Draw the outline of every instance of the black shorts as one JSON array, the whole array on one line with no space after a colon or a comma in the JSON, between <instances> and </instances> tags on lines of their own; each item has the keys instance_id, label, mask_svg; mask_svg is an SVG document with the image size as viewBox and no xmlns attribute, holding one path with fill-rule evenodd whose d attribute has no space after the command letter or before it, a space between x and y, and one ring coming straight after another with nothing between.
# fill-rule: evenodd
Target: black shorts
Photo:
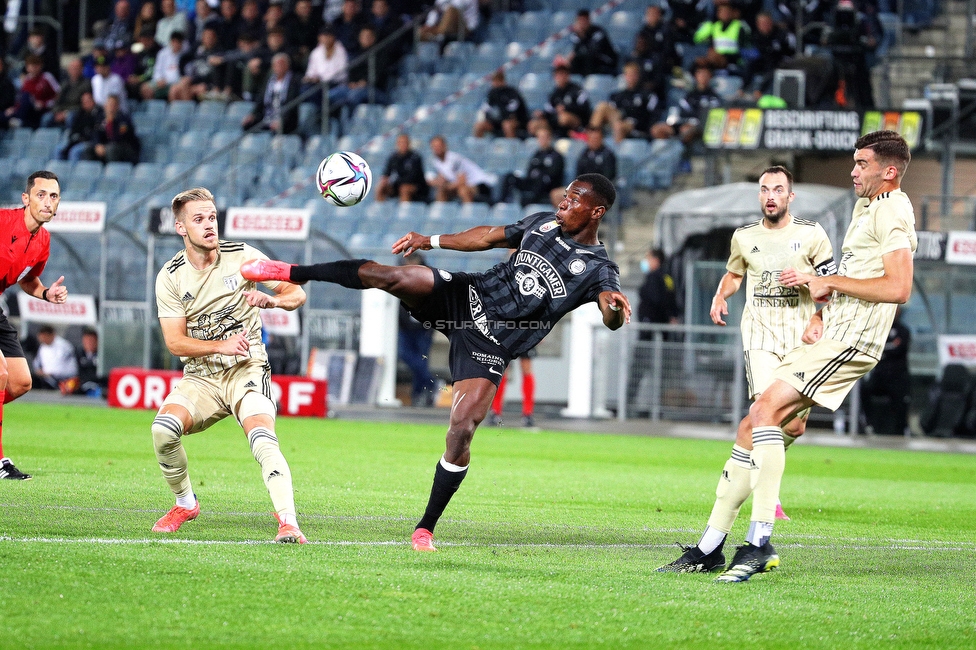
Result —
<instances>
[{"instance_id":1,"label":"black shorts","mask_svg":"<svg viewBox=\"0 0 976 650\"><path fill-rule=\"evenodd\" d=\"M436 329L449 338L449 365L453 382L474 378L485 378L498 385L511 359L510 354L481 329L471 313L484 313L481 297L472 283L472 275L465 273L452 273L439 269L432 269L434 276L434 289L422 304L409 312L428 329Z\"/></svg>"},{"instance_id":2,"label":"black shorts","mask_svg":"<svg viewBox=\"0 0 976 650\"><path fill-rule=\"evenodd\" d=\"M10 324L5 315L0 312L0 350L5 358L21 358L26 357L22 348L17 330Z\"/></svg>"}]
</instances>

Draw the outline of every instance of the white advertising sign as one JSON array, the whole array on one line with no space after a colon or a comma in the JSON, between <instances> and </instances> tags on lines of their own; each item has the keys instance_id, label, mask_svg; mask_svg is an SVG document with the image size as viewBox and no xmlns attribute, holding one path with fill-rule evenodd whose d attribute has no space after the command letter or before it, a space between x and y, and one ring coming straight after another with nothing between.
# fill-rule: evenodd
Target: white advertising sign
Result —
<instances>
[{"instance_id":1,"label":"white advertising sign","mask_svg":"<svg viewBox=\"0 0 976 650\"><path fill-rule=\"evenodd\" d=\"M25 321L55 324L65 324L96 325L97 319L94 297L90 295L70 295L66 303L52 303L40 300L30 296L20 291L17 295L20 317Z\"/></svg>"},{"instance_id":2,"label":"white advertising sign","mask_svg":"<svg viewBox=\"0 0 976 650\"><path fill-rule=\"evenodd\" d=\"M302 209L249 207L228 208L224 231L224 236L229 239L248 239L293 240L302 241L308 239L311 217L311 211Z\"/></svg>"},{"instance_id":3,"label":"white advertising sign","mask_svg":"<svg viewBox=\"0 0 976 650\"><path fill-rule=\"evenodd\" d=\"M55 216L45 227L51 232L90 233L100 233L105 229L107 204L103 202L80 202L62 201Z\"/></svg>"},{"instance_id":4,"label":"white advertising sign","mask_svg":"<svg viewBox=\"0 0 976 650\"><path fill-rule=\"evenodd\" d=\"M958 231L949 232L945 256L946 262L953 264L957 264L976 265L976 232Z\"/></svg>"},{"instance_id":5,"label":"white advertising sign","mask_svg":"<svg viewBox=\"0 0 976 650\"><path fill-rule=\"evenodd\" d=\"M297 311L289 311L278 308L272 309L262 309L260 313L264 330L270 334L285 336L298 336L300 333L300 326Z\"/></svg>"},{"instance_id":6,"label":"white advertising sign","mask_svg":"<svg viewBox=\"0 0 976 650\"><path fill-rule=\"evenodd\" d=\"M976 336L970 335L940 335L938 339L938 354L940 367L950 364L962 364L968 366L976 366Z\"/></svg>"}]
</instances>

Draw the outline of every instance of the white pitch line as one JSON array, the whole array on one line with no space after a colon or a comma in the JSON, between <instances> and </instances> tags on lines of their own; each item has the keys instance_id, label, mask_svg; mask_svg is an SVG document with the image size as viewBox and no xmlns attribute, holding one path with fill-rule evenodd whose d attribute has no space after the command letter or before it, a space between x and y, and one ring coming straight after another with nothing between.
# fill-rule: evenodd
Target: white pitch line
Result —
<instances>
[{"instance_id":1,"label":"white pitch line","mask_svg":"<svg viewBox=\"0 0 976 650\"><path fill-rule=\"evenodd\" d=\"M272 541L244 540L200 540L165 538L126 539L122 538L92 538L32 537L18 538L0 535L0 542L17 543L117 545L150 545L154 544L218 546L248 546L276 544ZM527 548L595 550L632 549L672 549L674 544L634 544L624 543L614 544L564 543L496 543L442 542L438 546L461 548ZM781 549L785 548L802 549L832 549L843 548L853 550L905 550L931 552L955 551L968 553L975 551L972 546L943 546L907 545L895 542L874 544L823 544L783 543L776 545ZM310 541L305 545L340 547L363 547L408 546L409 541L363 541L340 540L336 541Z\"/></svg>"}]
</instances>

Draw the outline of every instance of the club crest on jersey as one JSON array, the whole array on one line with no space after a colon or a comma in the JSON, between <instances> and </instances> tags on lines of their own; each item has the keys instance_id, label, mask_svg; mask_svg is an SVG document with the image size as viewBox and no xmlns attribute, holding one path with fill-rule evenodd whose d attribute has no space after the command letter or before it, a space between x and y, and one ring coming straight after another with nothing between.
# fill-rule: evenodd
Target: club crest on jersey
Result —
<instances>
[{"instance_id":1,"label":"club crest on jersey","mask_svg":"<svg viewBox=\"0 0 976 650\"><path fill-rule=\"evenodd\" d=\"M586 264L583 260L579 259L575 259L570 262L569 267L570 272L575 275L579 275L583 273L586 269Z\"/></svg>"},{"instance_id":2,"label":"club crest on jersey","mask_svg":"<svg viewBox=\"0 0 976 650\"><path fill-rule=\"evenodd\" d=\"M223 282L227 288L232 291L236 290L239 284L238 277L235 275L223 277Z\"/></svg>"},{"instance_id":3,"label":"club crest on jersey","mask_svg":"<svg viewBox=\"0 0 976 650\"><path fill-rule=\"evenodd\" d=\"M795 253L801 249L802 244L801 240L789 240L789 246L790 250Z\"/></svg>"},{"instance_id":4,"label":"club crest on jersey","mask_svg":"<svg viewBox=\"0 0 976 650\"><path fill-rule=\"evenodd\" d=\"M452 275L451 273L447 271L442 269L438 269L438 272L442 279L448 282L452 280Z\"/></svg>"},{"instance_id":5,"label":"club crest on jersey","mask_svg":"<svg viewBox=\"0 0 976 650\"><path fill-rule=\"evenodd\" d=\"M515 259L516 275L516 280L519 284L520 292L524 295L535 295L541 298L547 289L553 298L561 298L566 296L566 287L560 274L547 259L536 253L520 249ZM529 267L528 271L519 267Z\"/></svg>"},{"instance_id":6,"label":"club crest on jersey","mask_svg":"<svg viewBox=\"0 0 976 650\"><path fill-rule=\"evenodd\" d=\"M539 227L539 231L542 233L548 232L558 227L558 223L556 221L552 221L544 224Z\"/></svg>"}]
</instances>

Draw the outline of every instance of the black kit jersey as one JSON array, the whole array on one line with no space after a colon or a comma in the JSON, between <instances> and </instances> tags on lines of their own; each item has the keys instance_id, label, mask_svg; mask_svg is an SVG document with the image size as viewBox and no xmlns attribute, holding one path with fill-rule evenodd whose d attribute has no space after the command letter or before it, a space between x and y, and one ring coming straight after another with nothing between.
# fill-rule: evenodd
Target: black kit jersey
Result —
<instances>
[{"instance_id":1,"label":"black kit jersey","mask_svg":"<svg viewBox=\"0 0 976 650\"><path fill-rule=\"evenodd\" d=\"M506 262L500 263L482 274L474 274L472 283L478 291L471 295L471 315L480 331L516 357L535 347L563 316L585 303L598 300L600 292L620 290L619 268L609 257L603 244L590 246L582 245L565 236L557 223L553 212L540 212L526 217L518 223L505 227L505 235L511 248L516 249Z\"/></svg>"}]
</instances>

